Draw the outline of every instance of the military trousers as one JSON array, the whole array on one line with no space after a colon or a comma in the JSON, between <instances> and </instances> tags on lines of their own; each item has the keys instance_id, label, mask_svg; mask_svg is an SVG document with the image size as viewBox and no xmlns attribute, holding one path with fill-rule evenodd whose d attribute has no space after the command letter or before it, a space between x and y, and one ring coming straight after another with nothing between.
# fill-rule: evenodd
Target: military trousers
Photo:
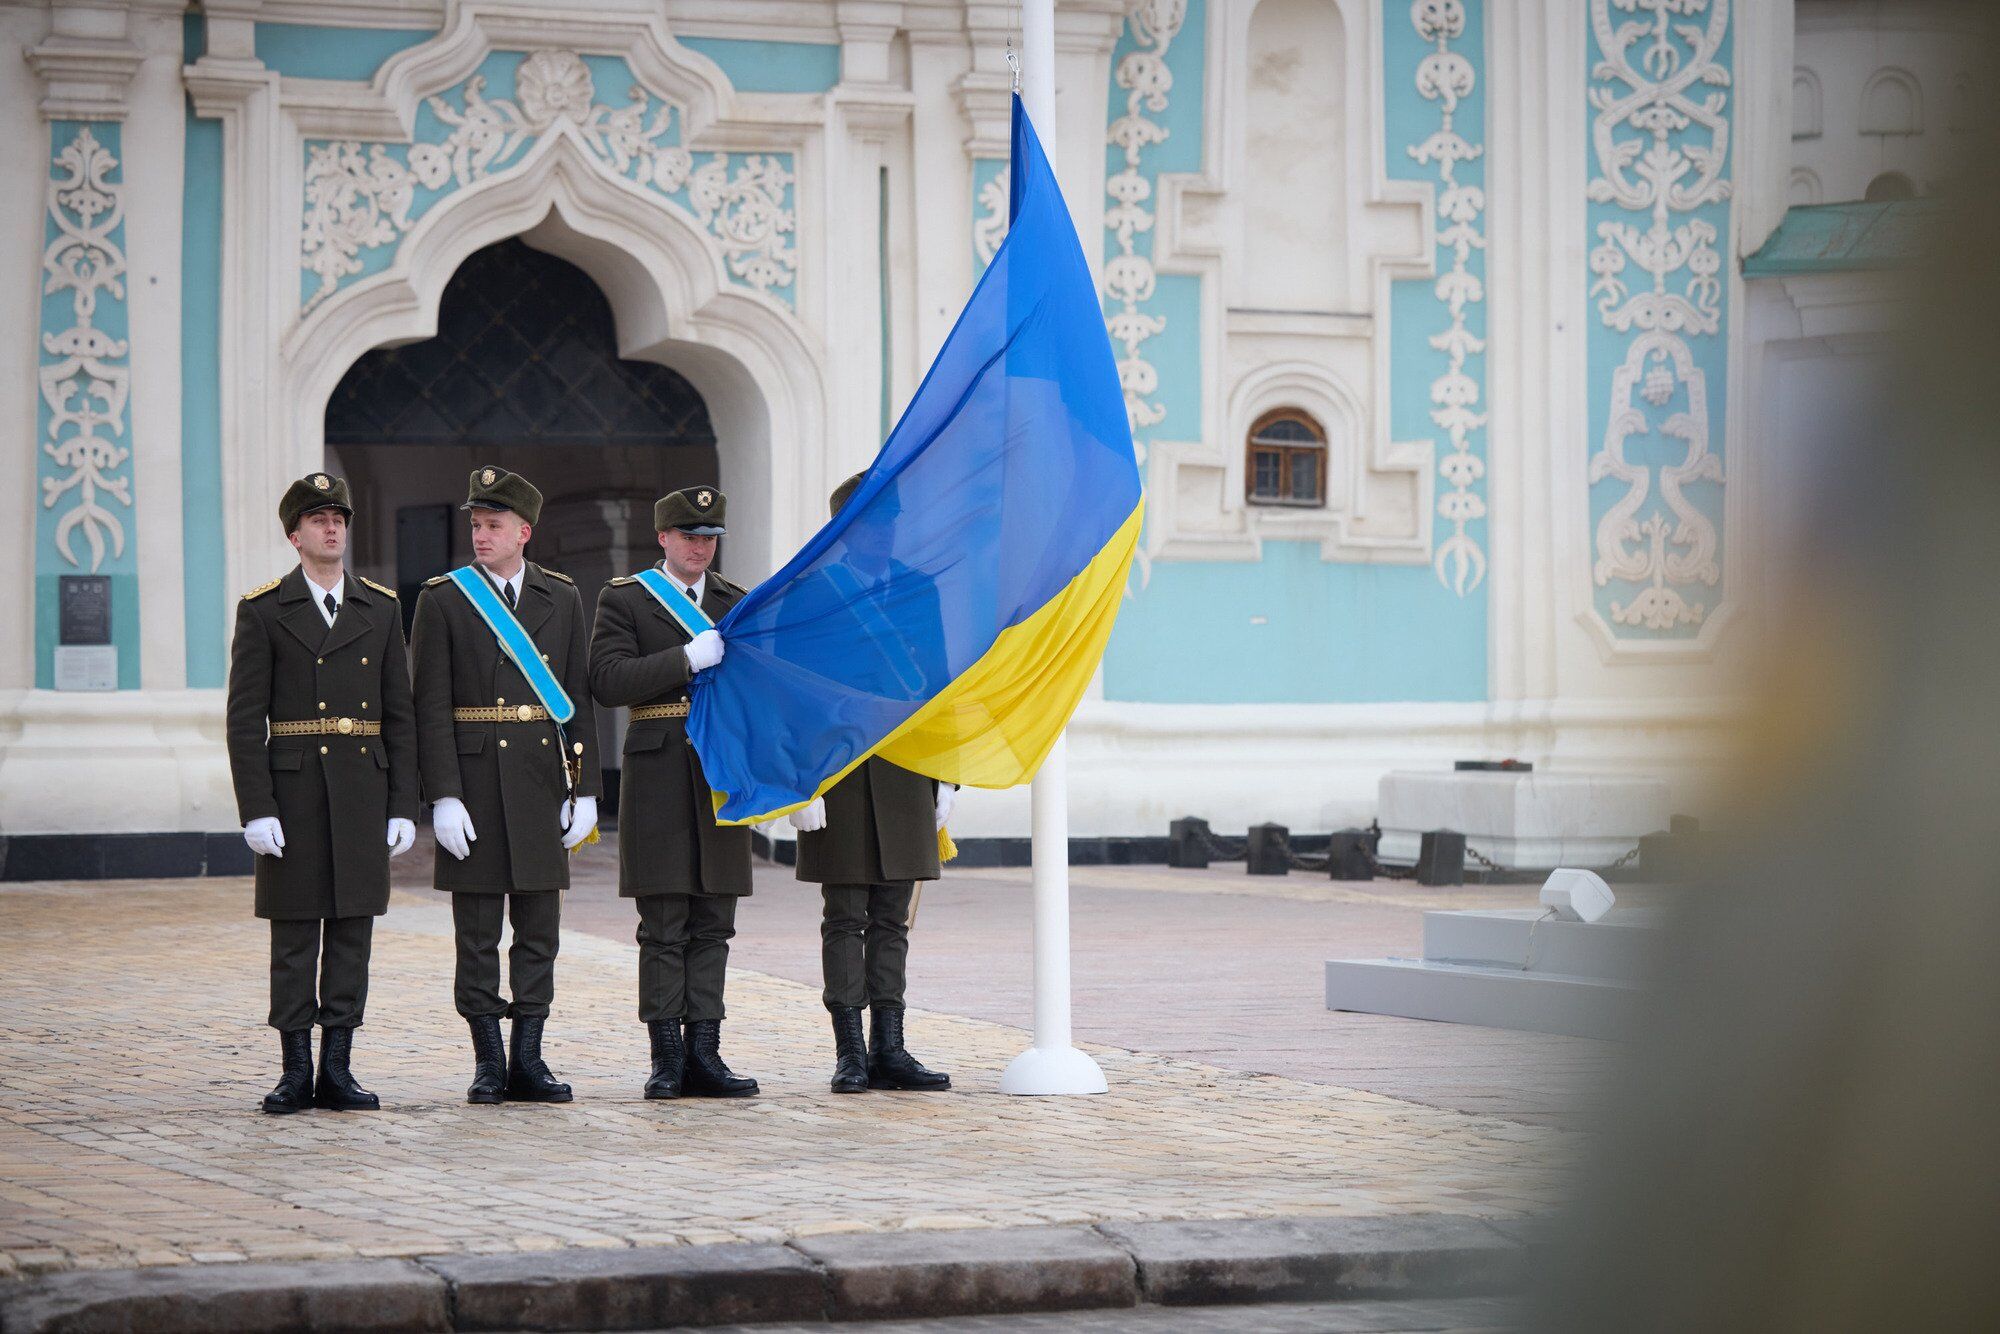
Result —
<instances>
[{"instance_id":1,"label":"military trousers","mask_svg":"<svg viewBox=\"0 0 2000 1334\"><path fill-rule=\"evenodd\" d=\"M903 1004L909 939L908 921L915 882L905 881L885 884L829 884L822 886L824 908L821 926L825 1005L830 1009Z\"/></svg>"},{"instance_id":2,"label":"military trousers","mask_svg":"<svg viewBox=\"0 0 2000 1334\"><path fill-rule=\"evenodd\" d=\"M350 1028L362 1025L368 984L374 916L366 915L351 917L270 921L271 941L269 1025L282 1031L295 1031L317 1025L332 1028Z\"/></svg>"},{"instance_id":3,"label":"military trousers","mask_svg":"<svg viewBox=\"0 0 2000 1334\"><path fill-rule=\"evenodd\" d=\"M668 893L636 897L639 919L636 937L639 948L639 1017L644 1024L677 1019L692 1022L724 1019L724 998L729 942L733 937L737 898L730 895L698 895Z\"/></svg>"},{"instance_id":4,"label":"military trousers","mask_svg":"<svg viewBox=\"0 0 2000 1334\"><path fill-rule=\"evenodd\" d=\"M543 891L527 893L453 893L452 899L456 941L455 1007L466 1018L489 1016L522 1018L547 1017L554 994L554 966L558 950L562 891ZM513 937L508 956L508 977L513 999L510 1005L500 993L499 943L504 918L512 924Z\"/></svg>"}]
</instances>

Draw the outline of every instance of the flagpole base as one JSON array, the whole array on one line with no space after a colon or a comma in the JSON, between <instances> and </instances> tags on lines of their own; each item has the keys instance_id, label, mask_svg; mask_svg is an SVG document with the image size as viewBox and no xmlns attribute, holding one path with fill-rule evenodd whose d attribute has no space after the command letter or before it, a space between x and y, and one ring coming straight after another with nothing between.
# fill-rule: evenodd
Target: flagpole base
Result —
<instances>
[{"instance_id":1,"label":"flagpole base","mask_svg":"<svg viewBox=\"0 0 2000 1334\"><path fill-rule=\"evenodd\" d=\"M999 1084L1002 1094L1039 1096L1101 1094L1107 1092L1108 1086L1104 1075L1094 1059L1074 1047L1048 1048L1032 1047L1015 1058L1003 1073Z\"/></svg>"}]
</instances>

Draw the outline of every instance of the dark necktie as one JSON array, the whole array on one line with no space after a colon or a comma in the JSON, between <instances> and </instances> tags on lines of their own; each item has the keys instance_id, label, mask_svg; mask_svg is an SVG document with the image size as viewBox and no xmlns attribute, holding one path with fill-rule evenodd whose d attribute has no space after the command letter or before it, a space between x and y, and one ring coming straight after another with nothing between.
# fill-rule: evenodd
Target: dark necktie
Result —
<instances>
[{"instance_id":1,"label":"dark necktie","mask_svg":"<svg viewBox=\"0 0 2000 1334\"><path fill-rule=\"evenodd\" d=\"M324 594L323 602L330 617L337 617L339 605L331 592Z\"/></svg>"},{"instance_id":2,"label":"dark necktie","mask_svg":"<svg viewBox=\"0 0 2000 1334\"><path fill-rule=\"evenodd\" d=\"M501 586L504 600L508 608L512 611L516 606L516 599L511 582L503 582Z\"/></svg>"},{"instance_id":3,"label":"dark necktie","mask_svg":"<svg viewBox=\"0 0 2000 1334\"><path fill-rule=\"evenodd\" d=\"M688 587L685 591L690 601L695 603L698 607L699 600L693 587Z\"/></svg>"}]
</instances>

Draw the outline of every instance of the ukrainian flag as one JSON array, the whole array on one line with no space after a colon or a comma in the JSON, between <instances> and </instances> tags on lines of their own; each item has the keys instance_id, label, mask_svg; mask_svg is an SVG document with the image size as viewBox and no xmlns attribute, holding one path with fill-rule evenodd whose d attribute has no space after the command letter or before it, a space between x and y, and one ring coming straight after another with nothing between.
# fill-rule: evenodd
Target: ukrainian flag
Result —
<instances>
[{"instance_id":1,"label":"ukrainian flag","mask_svg":"<svg viewBox=\"0 0 2000 1334\"><path fill-rule=\"evenodd\" d=\"M783 569L745 596L720 623L727 657L694 681L688 729L725 824L761 821L808 804L871 754L937 779L981 787L1010 787L1030 780L1078 704L1109 638L1144 515L1140 481L1116 367L1095 289L1068 210L1018 97L1013 102L1010 229L912 401L844 507Z\"/></svg>"}]
</instances>

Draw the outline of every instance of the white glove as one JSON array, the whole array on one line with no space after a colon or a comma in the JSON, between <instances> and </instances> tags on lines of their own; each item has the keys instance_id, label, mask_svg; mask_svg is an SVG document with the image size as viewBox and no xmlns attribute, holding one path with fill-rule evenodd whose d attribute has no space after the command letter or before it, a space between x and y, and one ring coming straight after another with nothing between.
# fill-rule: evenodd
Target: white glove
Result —
<instances>
[{"instance_id":1,"label":"white glove","mask_svg":"<svg viewBox=\"0 0 2000 1334\"><path fill-rule=\"evenodd\" d=\"M562 838L562 845L565 850L573 849L584 841L596 826L598 817L596 797L582 796L564 802L561 815L562 825L565 831Z\"/></svg>"},{"instance_id":2,"label":"white glove","mask_svg":"<svg viewBox=\"0 0 2000 1334\"><path fill-rule=\"evenodd\" d=\"M388 821L386 838L389 849L389 855L392 859L410 850L415 840L415 826L413 821L399 817L393 817Z\"/></svg>"},{"instance_id":3,"label":"white glove","mask_svg":"<svg viewBox=\"0 0 2000 1334\"><path fill-rule=\"evenodd\" d=\"M789 813L788 820L794 829L804 832L824 830L827 822L825 803L822 797L803 807Z\"/></svg>"},{"instance_id":4,"label":"white glove","mask_svg":"<svg viewBox=\"0 0 2000 1334\"><path fill-rule=\"evenodd\" d=\"M458 860L464 860L469 854L469 845L477 836L462 800L454 797L444 797L437 800L433 809L434 834L439 845Z\"/></svg>"},{"instance_id":5,"label":"white glove","mask_svg":"<svg viewBox=\"0 0 2000 1334\"><path fill-rule=\"evenodd\" d=\"M955 802L956 788L949 784L939 783L937 791L935 809L935 827L940 830L944 828L954 807Z\"/></svg>"},{"instance_id":6,"label":"white glove","mask_svg":"<svg viewBox=\"0 0 2000 1334\"><path fill-rule=\"evenodd\" d=\"M285 840L279 817L257 817L244 826L243 832L246 843L255 854L282 859Z\"/></svg>"},{"instance_id":7,"label":"white glove","mask_svg":"<svg viewBox=\"0 0 2000 1334\"><path fill-rule=\"evenodd\" d=\"M698 672L717 665L724 656L725 644L718 631L711 629L700 633L684 648L691 672Z\"/></svg>"}]
</instances>

